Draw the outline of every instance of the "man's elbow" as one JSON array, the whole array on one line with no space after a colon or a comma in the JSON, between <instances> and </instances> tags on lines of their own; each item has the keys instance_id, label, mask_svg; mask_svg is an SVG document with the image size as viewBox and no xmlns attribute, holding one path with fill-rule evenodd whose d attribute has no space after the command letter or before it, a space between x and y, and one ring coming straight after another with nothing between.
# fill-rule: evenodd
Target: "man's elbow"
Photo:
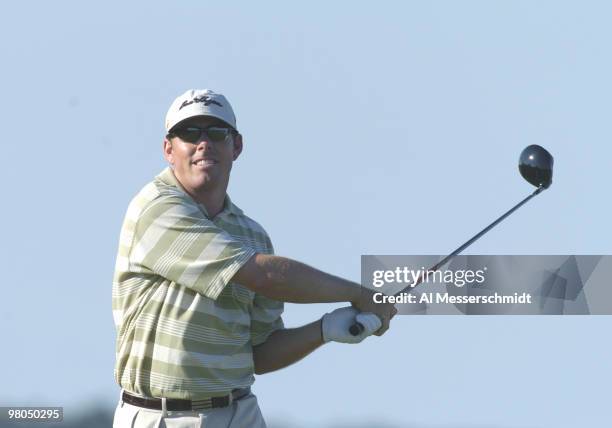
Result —
<instances>
[{"instance_id":1,"label":"man's elbow","mask_svg":"<svg viewBox=\"0 0 612 428\"><path fill-rule=\"evenodd\" d=\"M254 367L254 373L257 375L261 375L270 372L270 370L264 368L259 365L256 364Z\"/></svg>"},{"instance_id":2,"label":"man's elbow","mask_svg":"<svg viewBox=\"0 0 612 428\"><path fill-rule=\"evenodd\" d=\"M258 355L262 352L260 348L255 347L253 351L254 372L256 375L260 375L268 373L273 371L270 366L265 364L266 359L262 355Z\"/></svg>"}]
</instances>

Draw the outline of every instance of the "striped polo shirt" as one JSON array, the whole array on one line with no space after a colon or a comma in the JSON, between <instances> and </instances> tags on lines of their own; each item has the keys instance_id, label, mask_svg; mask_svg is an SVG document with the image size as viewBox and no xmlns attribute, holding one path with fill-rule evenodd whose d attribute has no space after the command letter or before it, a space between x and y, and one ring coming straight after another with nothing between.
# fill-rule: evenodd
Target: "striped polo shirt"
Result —
<instances>
[{"instance_id":1,"label":"striped polo shirt","mask_svg":"<svg viewBox=\"0 0 612 428\"><path fill-rule=\"evenodd\" d=\"M203 205L197 203L182 189L170 168L166 168L137 194L128 207L121 231L112 290L113 319L117 330L115 380L126 391L145 396L190 399L195 400L226 394L233 389L250 386L254 381L252 347L263 343L272 332L283 327L282 314L283 304L265 297L229 280L256 253L273 254L271 241L263 228L247 216L226 197L223 211L213 218L209 218Z\"/></svg>"}]
</instances>

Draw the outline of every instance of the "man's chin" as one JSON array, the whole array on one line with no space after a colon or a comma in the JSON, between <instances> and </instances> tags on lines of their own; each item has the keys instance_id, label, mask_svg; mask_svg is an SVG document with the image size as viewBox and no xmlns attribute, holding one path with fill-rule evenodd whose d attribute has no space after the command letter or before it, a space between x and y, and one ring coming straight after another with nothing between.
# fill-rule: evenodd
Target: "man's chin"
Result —
<instances>
[{"instance_id":1,"label":"man's chin","mask_svg":"<svg viewBox=\"0 0 612 428\"><path fill-rule=\"evenodd\" d=\"M217 180L210 174L205 173L200 175L199 175L193 179L192 184L194 188L199 191L203 191L208 190L215 188Z\"/></svg>"},{"instance_id":2,"label":"man's chin","mask_svg":"<svg viewBox=\"0 0 612 428\"><path fill-rule=\"evenodd\" d=\"M202 170L200 171L189 171L189 174L183 180L180 176L176 176L180 182L192 192L203 192L213 190L222 185L222 179L213 171Z\"/></svg>"}]
</instances>

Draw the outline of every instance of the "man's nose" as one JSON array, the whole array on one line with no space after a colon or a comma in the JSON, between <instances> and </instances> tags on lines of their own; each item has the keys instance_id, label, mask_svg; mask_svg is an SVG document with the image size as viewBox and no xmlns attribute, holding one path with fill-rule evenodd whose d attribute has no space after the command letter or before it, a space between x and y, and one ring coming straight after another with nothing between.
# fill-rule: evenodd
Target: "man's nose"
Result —
<instances>
[{"instance_id":1,"label":"man's nose","mask_svg":"<svg viewBox=\"0 0 612 428\"><path fill-rule=\"evenodd\" d=\"M203 133L204 134L200 136L200 138L197 142L197 149L200 150L208 151L212 149L213 144L210 140L207 135Z\"/></svg>"}]
</instances>

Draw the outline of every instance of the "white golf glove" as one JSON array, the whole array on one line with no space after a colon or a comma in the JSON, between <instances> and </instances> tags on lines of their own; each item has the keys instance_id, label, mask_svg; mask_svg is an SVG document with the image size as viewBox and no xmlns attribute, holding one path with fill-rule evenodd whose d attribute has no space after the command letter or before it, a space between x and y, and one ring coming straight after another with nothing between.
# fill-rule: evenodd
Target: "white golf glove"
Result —
<instances>
[{"instance_id":1,"label":"white golf glove","mask_svg":"<svg viewBox=\"0 0 612 428\"><path fill-rule=\"evenodd\" d=\"M351 306L336 309L330 313L325 314L322 319L322 333L324 342L334 341L335 342L355 344L359 343L379 329L382 325L380 319L374 313L361 313L356 309ZM364 330L359 336L354 336L350 334L349 329L356 321L360 323L364 326Z\"/></svg>"}]
</instances>

